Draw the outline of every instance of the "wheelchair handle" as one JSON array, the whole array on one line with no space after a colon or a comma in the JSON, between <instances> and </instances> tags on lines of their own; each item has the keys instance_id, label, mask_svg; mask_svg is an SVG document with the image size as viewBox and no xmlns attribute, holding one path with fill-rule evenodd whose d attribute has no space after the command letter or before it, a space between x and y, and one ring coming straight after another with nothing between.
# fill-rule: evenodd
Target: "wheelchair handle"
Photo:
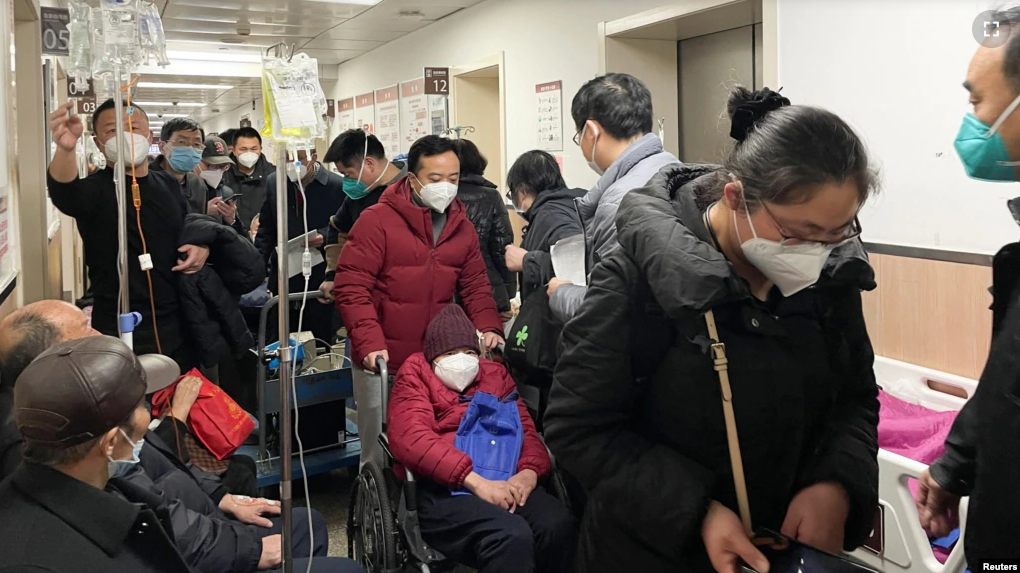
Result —
<instances>
[{"instance_id":1,"label":"wheelchair handle","mask_svg":"<svg viewBox=\"0 0 1020 573\"><path fill-rule=\"evenodd\" d=\"M381 391L381 407L382 425L385 430L388 407L388 370L386 361L383 357L379 356L376 359L376 365L380 377Z\"/></svg>"}]
</instances>

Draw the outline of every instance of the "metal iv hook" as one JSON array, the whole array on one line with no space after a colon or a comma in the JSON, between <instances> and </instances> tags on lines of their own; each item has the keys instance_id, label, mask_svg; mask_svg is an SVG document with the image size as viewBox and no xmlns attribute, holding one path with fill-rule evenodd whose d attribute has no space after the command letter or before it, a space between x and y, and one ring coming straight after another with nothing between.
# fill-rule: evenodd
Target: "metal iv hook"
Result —
<instances>
[{"instance_id":1,"label":"metal iv hook","mask_svg":"<svg viewBox=\"0 0 1020 573\"><path fill-rule=\"evenodd\" d=\"M295 48L295 43L290 43L288 51L288 45L284 42L279 42L272 45L267 48L265 53L267 57L273 57L283 59L285 58L289 63L292 60ZM275 53L270 53L275 51Z\"/></svg>"}]
</instances>

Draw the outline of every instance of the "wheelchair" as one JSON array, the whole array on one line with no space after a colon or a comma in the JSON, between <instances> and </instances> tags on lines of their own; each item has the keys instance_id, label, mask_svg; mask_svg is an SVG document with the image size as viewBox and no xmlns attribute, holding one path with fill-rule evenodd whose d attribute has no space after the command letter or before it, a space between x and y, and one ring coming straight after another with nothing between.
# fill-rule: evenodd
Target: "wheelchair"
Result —
<instances>
[{"instance_id":1,"label":"wheelchair","mask_svg":"<svg viewBox=\"0 0 1020 573\"><path fill-rule=\"evenodd\" d=\"M449 571L458 565L423 541L417 517L417 481L413 473L405 468L402 482L392 469L395 461L390 449L385 431L385 424L389 393L392 384L385 361L380 357L377 361L378 375L354 367L354 392L358 407L358 424L362 446L361 470L352 487L348 517L348 556L361 564L368 573L433 572ZM553 470L544 483L551 494L570 507L566 486L557 471L553 459ZM362 424L362 408L370 409L368 418L381 420L381 427L372 423ZM373 395L364 404L359 398L376 390L380 399L378 405L372 405ZM367 443L375 444L377 448L365 448Z\"/></svg>"}]
</instances>

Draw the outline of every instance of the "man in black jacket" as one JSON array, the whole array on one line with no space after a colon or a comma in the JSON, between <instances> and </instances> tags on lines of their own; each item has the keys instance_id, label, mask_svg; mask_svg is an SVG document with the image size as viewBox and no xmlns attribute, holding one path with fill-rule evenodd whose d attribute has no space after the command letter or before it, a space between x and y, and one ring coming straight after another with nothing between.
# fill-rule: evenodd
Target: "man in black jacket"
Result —
<instances>
[{"instance_id":1,"label":"man in black jacket","mask_svg":"<svg viewBox=\"0 0 1020 573\"><path fill-rule=\"evenodd\" d=\"M200 161L203 148L204 131L199 123L189 118L175 118L167 121L161 129L159 147L161 154L150 162L149 169L153 171L164 171L173 176L181 185L182 191L187 202L189 213L207 213L207 205L205 188L200 178L193 171Z\"/></svg>"},{"instance_id":2,"label":"man in black jacket","mask_svg":"<svg viewBox=\"0 0 1020 573\"><path fill-rule=\"evenodd\" d=\"M958 415L945 442L946 452L922 475L916 501L923 527L934 536L944 536L957 525L960 497L970 496L964 544L967 561L975 572L981 570L981 562L1020 558L1020 497L1016 491L1020 476L1020 342L1020 242L1005 246L993 259L993 337L990 355L976 391ZM1020 158L1020 113L1015 112L1020 101L1020 6L1002 12L994 19L1001 23L1007 40L988 38L996 42L980 47L972 59L965 84L975 109L966 118L955 143L968 175L983 180L1014 182L1020 179L1020 170L1013 166ZM1020 223L1020 199L1008 202L1014 218Z\"/></svg>"},{"instance_id":3,"label":"man in black jacket","mask_svg":"<svg viewBox=\"0 0 1020 573\"><path fill-rule=\"evenodd\" d=\"M329 226L330 214L335 213L344 203L343 178L325 169L317 160L317 154L299 150L297 158L301 166L287 165L287 195L288 239L297 238L309 232L308 246L314 261L307 287L308 291L318 291L323 280L326 267L322 249ZM274 172L267 179L267 192L260 216L255 242L269 270L269 291L278 291L276 176ZM335 338L334 305L313 295L305 305L305 314L302 328L313 333L316 338L330 342ZM301 266L292 258L288 268L290 293L302 293L306 288ZM293 332L297 331L300 303L296 303L291 314ZM298 247L303 251L303 243Z\"/></svg>"},{"instance_id":4,"label":"man in black jacket","mask_svg":"<svg viewBox=\"0 0 1020 573\"><path fill-rule=\"evenodd\" d=\"M191 571L177 550L168 515L159 507L157 495L118 479L124 470L137 463L137 447L142 444L149 418L143 396L175 381L173 373L147 372L129 348L113 337L90 337L57 345L41 355L25 370L15 391L15 420L25 440L25 463L0 488L0 553L3 563L0 571L104 572L111 571L186 573Z\"/></svg>"},{"instance_id":5,"label":"man in black jacket","mask_svg":"<svg viewBox=\"0 0 1020 573\"><path fill-rule=\"evenodd\" d=\"M332 163L343 176L343 189L346 196L341 206L330 219L325 242L326 271L320 289L322 301L332 302L336 264L349 232L362 213L377 202L385 189L395 181L407 175L407 164L402 161L389 161L385 155L385 148L377 138L361 129L351 129L342 133L333 141L324 158L325 163Z\"/></svg>"},{"instance_id":6,"label":"man in black jacket","mask_svg":"<svg viewBox=\"0 0 1020 573\"><path fill-rule=\"evenodd\" d=\"M266 195L267 183L266 178L275 171L275 167L262 153L262 139L258 131L250 127L237 129L232 140L227 142L233 145L232 158L236 162L224 174L223 183L242 196L237 202L237 214L243 227L250 228L252 219L260 212Z\"/></svg>"},{"instance_id":7,"label":"man in black jacket","mask_svg":"<svg viewBox=\"0 0 1020 573\"><path fill-rule=\"evenodd\" d=\"M230 494L221 479L192 466L186 465L160 436L174 434L173 425L179 422L173 417L168 417L154 430L145 432L137 466L126 470L119 481L128 483L140 491L148 491L154 508L165 511L176 544L190 566L204 572L247 572L279 566L282 524L279 503ZM72 305L56 301L41 301L18 310L0 323L0 374L14 380L19 380L29 363L48 348L81 337L92 337L98 334L87 327L84 313ZM310 523L305 509L294 511L294 556L301 558L313 555L324 558L328 548L328 533L321 515L313 509ZM172 402L173 413L186 419L190 405L181 399L186 394L179 388ZM163 368L167 368L166 358L157 356L140 357L153 373L159 359L163 358ZM15 427L17 463L21 461L22 434ZM162 379L174 381L179 370L174 368L173 375L160 374ZM186 433L188 428L181 423L176 431ZM314 533L315 546L311 548L309 532Z\"/></svg>"}]
</instances>

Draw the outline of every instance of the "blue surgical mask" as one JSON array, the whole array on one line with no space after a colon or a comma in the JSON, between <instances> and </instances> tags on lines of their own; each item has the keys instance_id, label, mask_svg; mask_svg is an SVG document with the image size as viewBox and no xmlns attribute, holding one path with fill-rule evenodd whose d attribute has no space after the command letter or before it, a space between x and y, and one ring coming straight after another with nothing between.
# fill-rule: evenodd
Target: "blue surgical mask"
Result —
<instances>
[{"instance_id":1,"label":"blue surgical mask","mask_svg":"<svg viewBox=\"0 0 1020 573\"><path fill-rule=\"evenodd\" d=\"M971 113L966 115L956 138L954 146L964 165L967 175L974 179L1001 182L1017 182L1017 173L1015 168L1020 162L1013 161L1001 136L998 131L1002 124L1016 109L1020 103L1020 96L1010 104L992 125L988 126Z\"/></svg>"},{"instance_id":2,"label":"blue surgical mask","mask_svg":"<svg viewBox=\"0 0 1020 573\"><path fill-rule=\"evenodd\" d=\"M119 431L127 442L133 446L132 455L131 459L123 460L115 460L110 456L108 456L108 464L109 478L112 479L123 477L128 474L133 467L140 462L139 454L144 444L144 439L141 439L137 442L132 442L129 437L120 427Z\"/></svg>"},{"instance_id":3,"label":"blue surgical mask","mask_svg":"<svg viewBox=\"0 0 1020 573\"><path fill-rule=\"evenodd\" d=\"M361 199L367 195L368 191L367 185L359 180L345 177L343 180L343 191L350 199L355 200Z\"/></svg>"},{"instance_id":4,"label":"blue surgical mask","mask_svg":"<svg viewBox=\"0 0 1020 573\"><path fill-rule=\"evenodd\" d=\"M364 172L368 149L368 135L366 134L365 144L363 154L363 159L357 179L344 178L343 183L343 190L346 195L353 200L358 200L366 196L370 190L370 186L361 181ZM389 160L383 167L379 175L371 185L373 189L385 173L386 169L389 164Z\"/></svg>"},{"instance_id":5,"label":"blue surgical mask","mask_svg":"<svg viewBox=\"0 0 1020 573\"><path fill-rule=\"evenodd\" d=\"M170 166L179 173L185 173L190 172L201 162L203 152L192 147L182 146L178 147L169 147L170 153L168 160Z\"/></svg>"}]
</instances>

